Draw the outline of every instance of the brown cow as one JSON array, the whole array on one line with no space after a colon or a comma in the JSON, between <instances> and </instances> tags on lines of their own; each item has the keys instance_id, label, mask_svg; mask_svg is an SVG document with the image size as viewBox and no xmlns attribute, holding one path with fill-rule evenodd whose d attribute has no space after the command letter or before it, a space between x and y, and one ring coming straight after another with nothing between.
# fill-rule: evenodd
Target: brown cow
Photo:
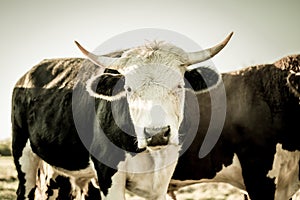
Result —
<instances>
[{"instance_id":1,"label":"brown cow","mask_svg":"<svg viewBox=\"0 0 300 200\"><path fill-rule=\"evenodd\" d=\"M169 192L187 184L206 181L220 181L229 183L243 190L247 191L251 199L277 200L290 199L300 186L299 175L299 160L300 154L299 125L300 107L299 103L300 93L300 55L291 55L283 58L272 64L259 65L245 68L237 71L221 74L226 94L226 119L221 135L217 143L209 154L202 158L199 153L211 119L210 113L217 112L219 107L208 106L212 100L209 92L198 94L200 113L200 122L198 132L192 144L184 154L180 157L169 188Z\"/></svg>"}]
</instances>

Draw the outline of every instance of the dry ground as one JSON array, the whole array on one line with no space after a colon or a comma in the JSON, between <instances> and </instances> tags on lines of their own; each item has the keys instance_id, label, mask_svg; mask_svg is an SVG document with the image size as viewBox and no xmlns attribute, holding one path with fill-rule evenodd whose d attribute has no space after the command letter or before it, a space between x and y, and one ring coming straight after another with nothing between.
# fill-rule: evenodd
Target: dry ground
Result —
<instances>
[{"instance_id":1,"label":"dry ground","mask_svg":"<svg viewBox=\"0 0 300 200\"><path fill-rule=\"evenodd\" d=\"M201 184L196 184L192 186L185 187L178 191L176 194L178 200L237 200L243 200L243 193L237 189L227 184L218 183L211 183L207 184L203 183ZM16 172L13 164L12 157L0 157L0 200L15 200L16 198L15 192L17 187L17 183ZM132 200L141 200L141 198L137 197L127 194L127 199ZM300 199L300 195L298 191L297 198L293 199Z\"/></svg>"}]
</instances>

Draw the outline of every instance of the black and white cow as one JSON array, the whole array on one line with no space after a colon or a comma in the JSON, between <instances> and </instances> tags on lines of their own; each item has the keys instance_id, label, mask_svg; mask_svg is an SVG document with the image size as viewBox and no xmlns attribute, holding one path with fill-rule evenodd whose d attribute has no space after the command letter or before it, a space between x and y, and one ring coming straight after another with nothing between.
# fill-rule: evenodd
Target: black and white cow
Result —
<instances>
[{"instance_id":1,"label":"black and white cow","mask_svg":"<svg viewBox=\"0 0 300 200\"><path fill-rule=\"evenodd\" d=\"M300 187L300 175L299 171L300 159L299 121L300 117L300 107L299 103L300 93L300 55L293 55L282 58L273 64L260 65L222 74L223 85L216 87L209 92L198 94L200 113L200 123L196 137L185 153L180 157L171 181L169 190L171 194L179 188L186 185L203 182L224 182L229 183L247 192L251 200L289 200ZM212 113L217 112L221 108L212 106L211 93L215 93L214 98L218 99L224 91L226 92L226 119L219 140L208 155L203 156L199 153L210 124ZM193 117L184 116L185 120L193 121ZM218 126L219 122L215 122L214 126ZM225 90L219 90L223 86Z\"/></svg>"},{"instance_id":2,"label":"black and white cow","mask_svg":"<svg viewBox=\"0 0 300 200\"><path fill-rule=\"evenodd\" d=\"M148 199L165 199L169 182L175 168L181 146L179 140L179 136L184 135L179 130L183 121L185 100L185 79L190 71L189 66L204 61L218 53L228 42L232 33L223 42L211 48L197 52L188 53L174 45L163 43L154 43L126 50L119 59L106 56L99 56L89 52L76 42L77 46L90 60L78 58L52 59L43 61L35 66L16 83L12 98L12 144L14 160L18 174L19 184L17 194L19 199L39 199L45 197L36 190L39 182L38 178L41 174L43 167L46 163L55 175L69 177L72 183L70 187L75 184L82 196L87 194L88 183L95 178L106 199L125 199L125 189ZM55 185L48 182L48 186Z\"/></svg>"}]
</instances>

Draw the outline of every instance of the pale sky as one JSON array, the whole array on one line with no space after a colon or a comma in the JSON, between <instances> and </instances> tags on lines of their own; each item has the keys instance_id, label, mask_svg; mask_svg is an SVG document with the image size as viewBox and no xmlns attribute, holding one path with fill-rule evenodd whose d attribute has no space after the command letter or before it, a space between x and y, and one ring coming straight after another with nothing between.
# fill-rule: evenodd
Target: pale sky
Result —
<instances>
[{"instance_id":1,"label":"pale sky","mask_svg":"<svg viewBox=\"0 0 300 200\"><path fill-rule=\"evenodd\" d=\"M191 39L204 48L214 45L224 39L232 30L234 34L228 45L212 60L219 71L224 72L239 69L246 66L273 62L284 56L300 52L300 1L296 0L278 1L265 1L257 0L251 1L217 0L146 0L118 0L109 0L105 1L99 0L86 1L80 0L54 0L49 1L31 0L22 1L12 0L0 0L0 28L1 32L0 43L1 58L0 63L1 88L0 109L0 139L10 137L11 132L10 113L12 89L16 81L33 66L45 58L70 57L83 57L74 44L73 40L78 40L87 48L93 50L102 43L114 36L129 31L144 28L153 28L166 29L180 33Z\"/></svg>"}]
</instances>

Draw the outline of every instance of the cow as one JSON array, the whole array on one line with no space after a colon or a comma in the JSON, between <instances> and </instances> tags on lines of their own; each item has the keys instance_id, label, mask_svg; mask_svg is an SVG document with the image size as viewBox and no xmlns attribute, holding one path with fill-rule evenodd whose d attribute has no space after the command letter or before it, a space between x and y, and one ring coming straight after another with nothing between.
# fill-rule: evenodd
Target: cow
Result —
<instances>
[{"instance_id":1,"label":"cow","mask_svg":"<svg viewBox=\"0 0 300 200\"><path fill-rule=\"evenodd\" d=\"M35 199L44 198L37 188L39 183L44 184L39 179L46 163L55 179L44 178L47 180L55 180L60 183L64 181L61 176L68 178L79 190L82 199L89 194L88 190L91 180L95 179L105 199L125 199L125 193L126 189L142 197L149 199L165 199L169 182L174 171L181 148L181 138L186 132L181 132L185 106L186 91L194 89L186 86L192 65L202 62L214 56L225 47L233 33L227 36L225 40L213 47L195 52L186 52L182 49L171 44L157 41L144 45L128 49L120 57L114 58L109 56L97 55L88 51L75 41L79 49L87 58L76 58L46 59L36 65L17 81L12 94L12 146L14 161L18 174L19 183L17 193L17 199ZM50 188L58 184L47 182ZM196 89L203 90L208 89L201 86Z\"/></svg>"},{"instance_id":2,"label":"cow","mask_svg":"<svg viewBox=\"0 0 300 200\"><path fill-rule=\"evenodd\" d=\"M175 200L175 191L184 186L191 184L203 182L226 182L247 192L251 200L286 200L291 199L293 195L300 187L300 175L299 171L300 159L299 123L300 109L300 55L290 55L281 58L272 64L265 64L253 66L221 74L223 84L214 88L209 92L204 92L197 94L200 112L200 122L196 136L193 142L179 159L169 187L169 192ZM226 116L219 140L208 154L201 153L201 148L205 142L206 134L209 127L212 114L219 111L220 107L212 106L212 102L218 100L222 95L226 95ZM193 121L193 116L185 116L186 120ZM215 93L214 100L210 93ZM214 126L218 126L219 122L215 122ZM196 68L195 73L200 70ZM225 90L220 89L223 86Z\"/></svg>"}]
</instances>

